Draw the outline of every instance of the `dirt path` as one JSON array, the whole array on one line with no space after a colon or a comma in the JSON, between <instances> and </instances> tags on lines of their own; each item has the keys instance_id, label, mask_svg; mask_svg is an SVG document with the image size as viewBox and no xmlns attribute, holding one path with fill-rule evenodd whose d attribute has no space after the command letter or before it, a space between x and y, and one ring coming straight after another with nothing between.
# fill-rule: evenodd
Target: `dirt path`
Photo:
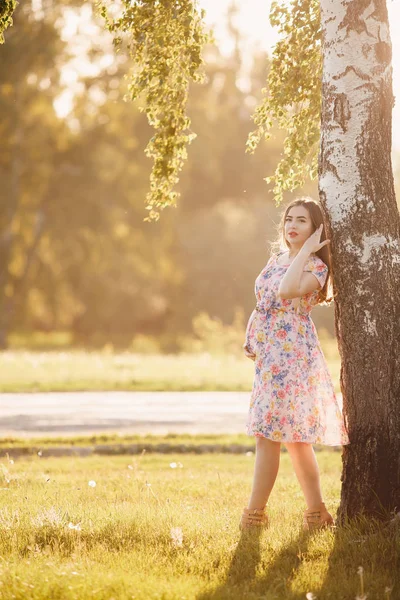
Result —
<instances>
[{"instance_id":1,"label":"dirt path","mask_svg":"<svg viewBox=\"0 0 400 600\"><path fill-rule=\"evenodd\" d=\"M244 433L250 393L246 392L64 392L66 393L0 394L0 436L26 437L108 432L147 434L151 433L159 434L174 433ZM341 395L337 397L341 403Z\"/></svg>"},{"instance_id":2,"label":"dirt path","mask_svg":"<svg viewBox=\"0 0 400 600\"><path fill-rule=\"evenodd\" d=\"M250 393L222 392L67 392L63 393L0 394L0 436L30 437L48 435L86 434L104 432L136 433L140 434L153 433L161 434L186 432L191 433L229 433L244 432L245 421Z\"/></svg>"}]
</instances>

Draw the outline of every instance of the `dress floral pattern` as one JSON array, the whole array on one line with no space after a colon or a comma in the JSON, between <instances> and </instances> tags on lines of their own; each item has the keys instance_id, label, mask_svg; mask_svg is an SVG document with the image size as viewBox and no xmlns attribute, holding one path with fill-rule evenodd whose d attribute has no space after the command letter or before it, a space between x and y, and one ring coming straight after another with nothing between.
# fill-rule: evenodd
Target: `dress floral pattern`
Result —
<instances>
[{"instance_id":1,"label":"dress floral pattern","mask_svg":"<svg viewBox=\"0 0 400 600\"><path fill-rule=\"evenodd\" d=\"M316 329L310 315L311 310L318 302L318 289L297 299L281 299L277 295L280 282L290 264L280 265L276 261L284 252L274 253L255 281L256 308L250 318L246 330L246 342L250 351L255 354L255 372L246 427L248 435L268 438L279 442L302 442L334 446L349 444L348 435L324 355L319 342ZM311 254L304 268L316 277L322 288L328 273L328 267L317 255Z\"/></svg>"}]
</instances>

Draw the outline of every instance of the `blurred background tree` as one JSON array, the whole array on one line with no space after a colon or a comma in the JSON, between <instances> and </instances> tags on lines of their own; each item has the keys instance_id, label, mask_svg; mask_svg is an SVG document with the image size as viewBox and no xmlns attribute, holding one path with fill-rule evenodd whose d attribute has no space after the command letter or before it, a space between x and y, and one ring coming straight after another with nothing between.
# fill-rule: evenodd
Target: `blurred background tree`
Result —
<instances>
[{"instance_id":1,"label":"blurred background tree","mask_svg":"<svg viewBox=\"0 0 400 600\"><path fill-rule=\"evenodd\" d=\"M246 154L245 147L255 106L259 104L270 64L268 56L255 47L250 68L246 68L241 51L241 33L235 25L235 8L233 4L226 15L234 49L228 57L213 43L204 49L206 83L191 85L187 109L197 136L189 148L188 159L177 186L182 196L178 206L165 211L161 220L149 223L142 221L146 217L145 200L152 163L143 152L152 133L144 114L137 110L139 103L125 102L128 66L124 53L115 54L111 36L90 3L61 0L57 3L45 2L34 11L30 3L17 5L13 26L5 31L6 44L0 46L0 131L2 139L0 166L2 185L0 191L0 345L6 347L10 334L67 331L73 344L92 346L108 343L128 348L135 337L153 336L162 351L179 351L183 335L196 335L197 316L206 314L217 323L243 328L254 305L254 280L269 258L268 240L275 238L279 213L264 177L272 174L282 152L283 132L267 142L262 141L255 155ZM317 326L323 326L333 335L333 309L315 309L313 316ZM315 182L298 191L316 196Z\"/></svg>"}]
</instances>

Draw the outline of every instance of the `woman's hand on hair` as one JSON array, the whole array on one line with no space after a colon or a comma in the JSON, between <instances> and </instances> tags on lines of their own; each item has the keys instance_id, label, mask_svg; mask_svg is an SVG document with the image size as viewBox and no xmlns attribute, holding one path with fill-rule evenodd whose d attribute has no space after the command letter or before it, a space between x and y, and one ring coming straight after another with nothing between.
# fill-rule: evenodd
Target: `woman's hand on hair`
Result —
<instances>
[{"instance_id":1,"label":"woman's hand on hair","mask_svg":"<svg viewBox=\"0 0 400 600\"><path fill-rule=\"evenodd\" d=\"M329 239L323 240L325 241L320 242L320 238L323 230L323 224L321 224L316 230L304 243L301 250L309 253L309 254L317 252L324 246L330 243Z\"/></svg>"},{"instance_id":2,"label":"woman's hand on hair","mask_svg":"<svg viewBox=\"0 0 400 600\"><path fill-rule=\"evenodd\" d=\"M256 355L252 352L251 352L246 344L247 343L243 344L243 348L246 356L254 361L256 357Z\"/></svg>"}]
</instances>

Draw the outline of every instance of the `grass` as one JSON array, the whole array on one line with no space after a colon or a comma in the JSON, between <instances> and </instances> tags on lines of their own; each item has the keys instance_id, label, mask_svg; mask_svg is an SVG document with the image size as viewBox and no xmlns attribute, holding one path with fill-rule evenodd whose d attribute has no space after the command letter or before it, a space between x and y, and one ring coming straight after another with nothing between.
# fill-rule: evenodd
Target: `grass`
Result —
<instances>
[{"instance_id":1,"label":"grass","mask_svg":"<svg viewBox=\"0 0 400 600\"><path fill-rule=\"evenodd\" d=\"M400 598L399 530L361 519L335 531L320 531L308 536L300 530L304 501L287 453L282 453L280 471L268 505L271 527L260 535L242 536L237 528L240 514L248 499L254 467L254 453L222 454L186 455L155 455L45 459L37 457L16 460L0 458L0 598L5 599L34 599L167 600L276 600L308 598L346 600L367 595L368 600ZM335 514L340 494L341 457L339 453L322 451L318 455L324 497L329 509ZM360 565L363 570L361 584Z\"/></svg>"},{"instance_id":2,"label":"grass","mask_svg":"<svg viewBox=\"0 0 400 600\"><path fill-rule=\"evenodd\" d=\"M51 446L79 446L84 447L96 445L108 445L117 444L121 445L136 444L144 444L153 445L162 443L174 445L183 444L189 444L198 445L202 444L225 445L254 445L254 437L243 434L220 434L222 435L209 434L169 433L164 435L148 434L144 435L136 434L128 434L124 435L113 433L103 433L105 434L85 435L77 435L62 437L38 437L33 439L27 438L0 438L0 448L24 447L28 448L34 446L46 447Z\"/></svg>"},{"instance_id":3,"label":"grass","mask_svg":"<svg viewBox=\"0 0 400 600\"><path fill-rule=\"evenodd\" d=\"M209 353L190 354L186 353L165 355L155 354L138 354L127 352L118 353L110 352L74 350L62 351L43 351L10 350L0 353L0 392L94 391L124 390L129 391L251 391L255 363L248 358L231 354L214 355ZM336 392L340 392L340 362L335 341L325 340L323 347Z\"/></svg>"},{"instance_id":4,"label":"grass","mask_svg":"<svg viewBox=\"0 0 400 600\"><path fill-rule=\"evenodd\" d=\"M194 453L198 454L213 452L238 454L255 449L255 438L244 434L179 434L171 433L163 435L148 434L144 435L130 434L125 435L110 433L112 434L97 434L89 436L47 437L28 439L30 438L3 437L0 441L0 451L4 456L8 452L14 457L33 455L40 452L42 456L48 457L54 455L58 456L74 454L78 455L103 454L116 455L139 454L143 452L179 453L183 454ZM314 445L315 451L340 452L342 447L328 447L320 445ZM287 451L282 445L282 452Z\"/></svg>"}]
</instances>

